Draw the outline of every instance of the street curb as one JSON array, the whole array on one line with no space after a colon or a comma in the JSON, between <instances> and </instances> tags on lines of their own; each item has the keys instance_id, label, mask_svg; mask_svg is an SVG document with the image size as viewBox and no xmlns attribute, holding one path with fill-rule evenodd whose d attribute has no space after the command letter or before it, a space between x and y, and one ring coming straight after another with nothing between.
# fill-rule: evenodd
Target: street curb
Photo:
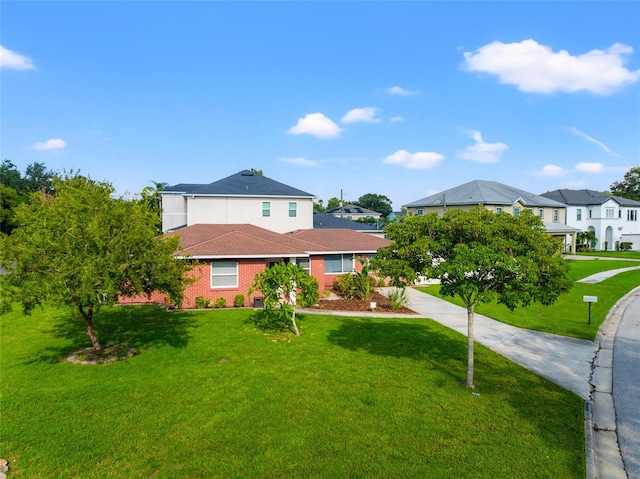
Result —
<instances>
[{"instance_id":1,"label":"street curb","mask_svg":"<svg viewBox=\"0 0 640 479\"><path fill-rule=\"evenodd\" d=\"M619 447L616 429L599 431L598 426L593 423L596 386L594 379L596 368L606 366L600 363L602 358L601 352L608 349L612 353L616 335L622 313L626 307L626 303L630 303L640 288L636 287L630 291L613 305L608 312L595 337L595 343L598 348L594 356L592 364L592 371L589 381L591 388L591 393L588 401L585 401L585 441L586 479L595 479L599 477L609 477L611 472L616 476L627 477ZM613 453L614 458L611 451L601 451L602 459L598 459L596 435L605 433L614 434L617 451ZM612 396L611 405L615 418L615 407ZM607 367L612 368L613 355ZM610 468L615 464L619 464L623 467L616 467Z\"/></svg>"}]
</instances>

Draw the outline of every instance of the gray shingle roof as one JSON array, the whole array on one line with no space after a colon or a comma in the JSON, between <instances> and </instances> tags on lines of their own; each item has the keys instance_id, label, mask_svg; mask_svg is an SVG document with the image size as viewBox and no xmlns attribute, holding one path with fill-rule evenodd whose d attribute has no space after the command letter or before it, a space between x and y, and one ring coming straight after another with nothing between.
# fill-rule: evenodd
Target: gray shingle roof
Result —
<instances>
[{"instance_id":1,"label":"gray shingle roof","mask_svg":"<svg viewBox=\"0 0 640 479\"><path fill-rule=\"evenodd\" d=\"M527 206L565 207L565 204L543 196L534 194L494 181L475 180L402 206L409 207L440 207L444 202L448 206L479 205L511 205L519 200Z\"/></svg>"},{"instance_id":2,"label":"gray shingle roof","mask_svg":"<svg viewBox=\"0 0 640 479\"><path fill-rule=\"evenodd\" d=\"M542 193L542 196L574 206L578 206L601 205L612 199L616 200L621 206L640 206L640 202L613 195L609 195L598 191L585 189L580 190L562 189Z\"/></svg>"},{"instance_id":3,"label":"gray shingle roof","mask_svg":"<svg viewBox=\"0 0 640 479\"><path fill-rule=\"evenodd\" d=\"M351 204L349 204L342 207L335 208L327 211L324 213L331 214L337 214L341 212L341 211L346 214L355 214L376 215L380 215L380 213L370 209Z\"/></svg>"},{"instance_id":4,"label":"gray shingle roof","mask_svg":"<svg viewBox=\"0 0 640 479\"><path fill-rule=\"evenodd\" d=\"M209 184L192 184L182 183L165 188L162 192L168 192L199 195L265 196L306 197L314 198L314 195L286 185L259 174L254 173L248 170L244 170L235 174Z\"/></svg>"},{"instance_id":5,"label":"gray shingle roof","mask_svg":"<svg viewBox=\"0 0 640 479\"><path fill-rule=\"evenodd\" d=\"M358 231L377 231L380 230L373 225L357 222L351 220L338 218L330 214L322 213L313 213L313 229L350 229Z\"/></svg>"}]
</instances>

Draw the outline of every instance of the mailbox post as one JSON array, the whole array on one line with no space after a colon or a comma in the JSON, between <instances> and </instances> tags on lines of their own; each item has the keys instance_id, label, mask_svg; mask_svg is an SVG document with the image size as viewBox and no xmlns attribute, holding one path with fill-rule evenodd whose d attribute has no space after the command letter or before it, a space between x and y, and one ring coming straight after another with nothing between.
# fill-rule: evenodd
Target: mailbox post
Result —
<instances>
[{"instance_id":1,"label":"mailbox post","mask_svg":"<svg viewBox=\"0 0 640 479\"><path fill-rule=\"evenodd\" d=\"M585 295L584 294L583 299L584 302L588 302L589 306L589 310L588 323L590 326L591 322L591 304L598 301L598 297L596 296L589 296Z\"/></svg>"}]
</instances>

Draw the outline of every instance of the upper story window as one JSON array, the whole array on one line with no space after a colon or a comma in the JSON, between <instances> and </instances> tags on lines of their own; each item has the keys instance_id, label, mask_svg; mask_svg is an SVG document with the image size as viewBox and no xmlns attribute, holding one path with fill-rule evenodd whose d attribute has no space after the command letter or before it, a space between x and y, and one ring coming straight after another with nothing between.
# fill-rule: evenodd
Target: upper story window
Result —
<instances>
[{"instance_id":1,"label":"upper story window","mask_svg":"<svg viewBox=\"0 0 640 479\"><path fill-rule=\"evenodd\" d=\"M419 217L420 216L424 215L424 209L417 209L416 213Z\"/></svg>"},{"instance_id":2,"label":"upper story window","mask_svg":"<svg viewBox=\"0 0 640 479\"><path fill-rule=\"evenodd\" d=\"M271 205L270 202L266 201L264 202L262 202L262 216L265 217L269 217L270 215L270 209Z\"/></svg>"},{"instance_id":3,"label":"upper story window","mask_svg":"<svg viewBox=\"0 0 640 479\"><path fill-rule=\"evenodd\" d=\"M544 217L544 208L539 208L538 212L538 216L543 219Z\"/></svg>"},{"instance_id":4,"label":"upper story window","mask_svg":"<svg viewBox=\"0 0 640 479\"><path fill-rule=\"evenodd\" d=\"M211 288L233 288L238 286L238 262L211 262Z\"/></svg>"},{"instance_id":5,"label":"upper story window","mask_svg":"<svg viewBox=\"0 0 640 479\"><path fill-rule=\"evenodd\" d=\"M350 273L354 271L354 254L339 254L335 255L325 255L325 273Z\"/></svg>"},{"instance_id":6,"label":"upper story window","mask_svg":"<svg viewBox=\"0 0 640 479\"><path fill-rule=\"evenodd\" d=\"M296 217L297 215L297 203L295 202L289 202L289 217Z\"/></svg>"},{"instance_id":7,"label":"upper story window","mask_svg":"<svg viewBox=\"0 0 640 479\"><path fill-rule=\"evenodd\" d=\"M519 216L521 211L521 208L519 207L514 207L513 210L513 215L515 216Z\"/></svg>"},{"instance_id":8,"label":"upper story window","mask_svg":"<svg viewBox=\"0 0 640 479\"><path fill-rule=\"evenodd\" d=\"M637 221L638 215L638 210L628 210L627 213L627 220L630 221Z\"/></svg>"},{"instance_id":9,"label":"upper story window","mask_svg":"<svg viewBox=\"0 0 640 479\"><path fill-rule=\"evenodd\" d=\"M579 207L576 211L576 219L577 221L581 221L582 217L582 209L580 208Z\"/></svg>"},{"instance_id":10,"label":"upper story window","mask_svg":"<svg viewBox=\"0 0 640 479\"><path fill-rule=\"evenodd\" d=\"M606 218L609 219L613 219L615 216L615 209L613 208L606 208L605 215Z\"/></svg>"},{"instance_id":11,"label":"upper story window","mask_svg":"<svg viewBox=\"0 0 640 479\"><path fill-rule=\"evenodd\" d=\"M502 207L498 206L497 206L495 210L496 210L496 213L501 213L502 211Z\"/></svg>"},{"instance_id":12,"label":"upper story window","mask_svg":"<svg viewBox=\"0 0 640 479\"><path fill-rule=\"evenodd\" d=\"M622 217L622 211L620 208L618 211L618 218L621 219Z\"/></svg>"},{"instance_id":13,"label":"upper story window","mask_svg":"<svg viewBox=\"0 0 640 479\"><path fill-rule=\"evenodd\" d=\"M592 217L592 210L588 210L588 216L590 220Z\"/></svg>"},{"instance_id":14,"label":"upper story window","mask_svg":"<svg viewBox=\"0 0 640 479\"><path fill-rule=\"evenodd\" d=\"M553 209L553 222L555 223L559 222L559 210L557 209Z\"/></svg>"}]
</instances>

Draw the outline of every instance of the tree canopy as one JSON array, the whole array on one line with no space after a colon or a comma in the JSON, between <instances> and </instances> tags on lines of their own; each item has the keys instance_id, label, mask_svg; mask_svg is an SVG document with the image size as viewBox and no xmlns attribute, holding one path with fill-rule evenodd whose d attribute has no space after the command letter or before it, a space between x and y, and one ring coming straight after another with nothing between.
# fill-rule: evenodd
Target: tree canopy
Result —
<instances>
[{"instance_id":1,"label":"tree canopy","mask_svg":"<svg viewBox=\"0 0 640 479\"><path fill-rule=\"evenodd\" d=\"M636 201L640 201L640 166L630 168L624 176L623 181L613 183L610 188L612 194Z\"/></svg>"},{"instance_id":2,"label":"tree canopy","mask_svg":"<svg viewBox=\"0 0 640 479\"><path fill-rule=\"evenodd\" d=\"M393 211L392 206L392 202L387 196L378 194L368 193L367 194L360 196L354 204L375 211L379 213L386 218Z\"/></svg>"},{"instance_id":3,"label":"tree canopy","mask_svg":"<svg viewBox=\"0 0 640 479\"><path fill-rule=\"evenodd\" d=\"M42 190L32 193L29 203L21 204L16 211L16 228L11 235L0 238L3 265L10 273L0 277L4 306L19 301L27 314L37 305L48 303L58 306L68 306L85 321L87 332L96 351L102 350L93 327L93 313L102 306L117 303L119 296L130 297L157 291L165 293L176 303L180 304L186 281L184 274L189 266L183 261L175 259L179 237L157 236L159 217L154 211L141 202L114 197L114 188L108 182L97 182L79 175L55 177L52 184L55 195Z\"/></svg>"},{"instance_id":4,"label":"tree canopy","mask_svg":"<svg viewBox=\"0 0 640 479\"><path fill-rule=\"evenodd\" d=\"M541 218L527 212L517 217L504 213L496 214L481 206L466 211L456 209L447 211L441 218L436 212L423 216L408 216L403 221L389 224L385 230L392 244L378 251L371 265L384 275L391 276L394 285L405 285L412 282L419 276L440 279L440 294L461 297L467 309L468 327L468 359L467 386L473 388L473 323L476 304L495 300L511 309L537 302L547 305L551 304L572 285L568 275L569 265L561 256L559 246L555 240L546 234Z\"/></svg>"}]
</instances>

